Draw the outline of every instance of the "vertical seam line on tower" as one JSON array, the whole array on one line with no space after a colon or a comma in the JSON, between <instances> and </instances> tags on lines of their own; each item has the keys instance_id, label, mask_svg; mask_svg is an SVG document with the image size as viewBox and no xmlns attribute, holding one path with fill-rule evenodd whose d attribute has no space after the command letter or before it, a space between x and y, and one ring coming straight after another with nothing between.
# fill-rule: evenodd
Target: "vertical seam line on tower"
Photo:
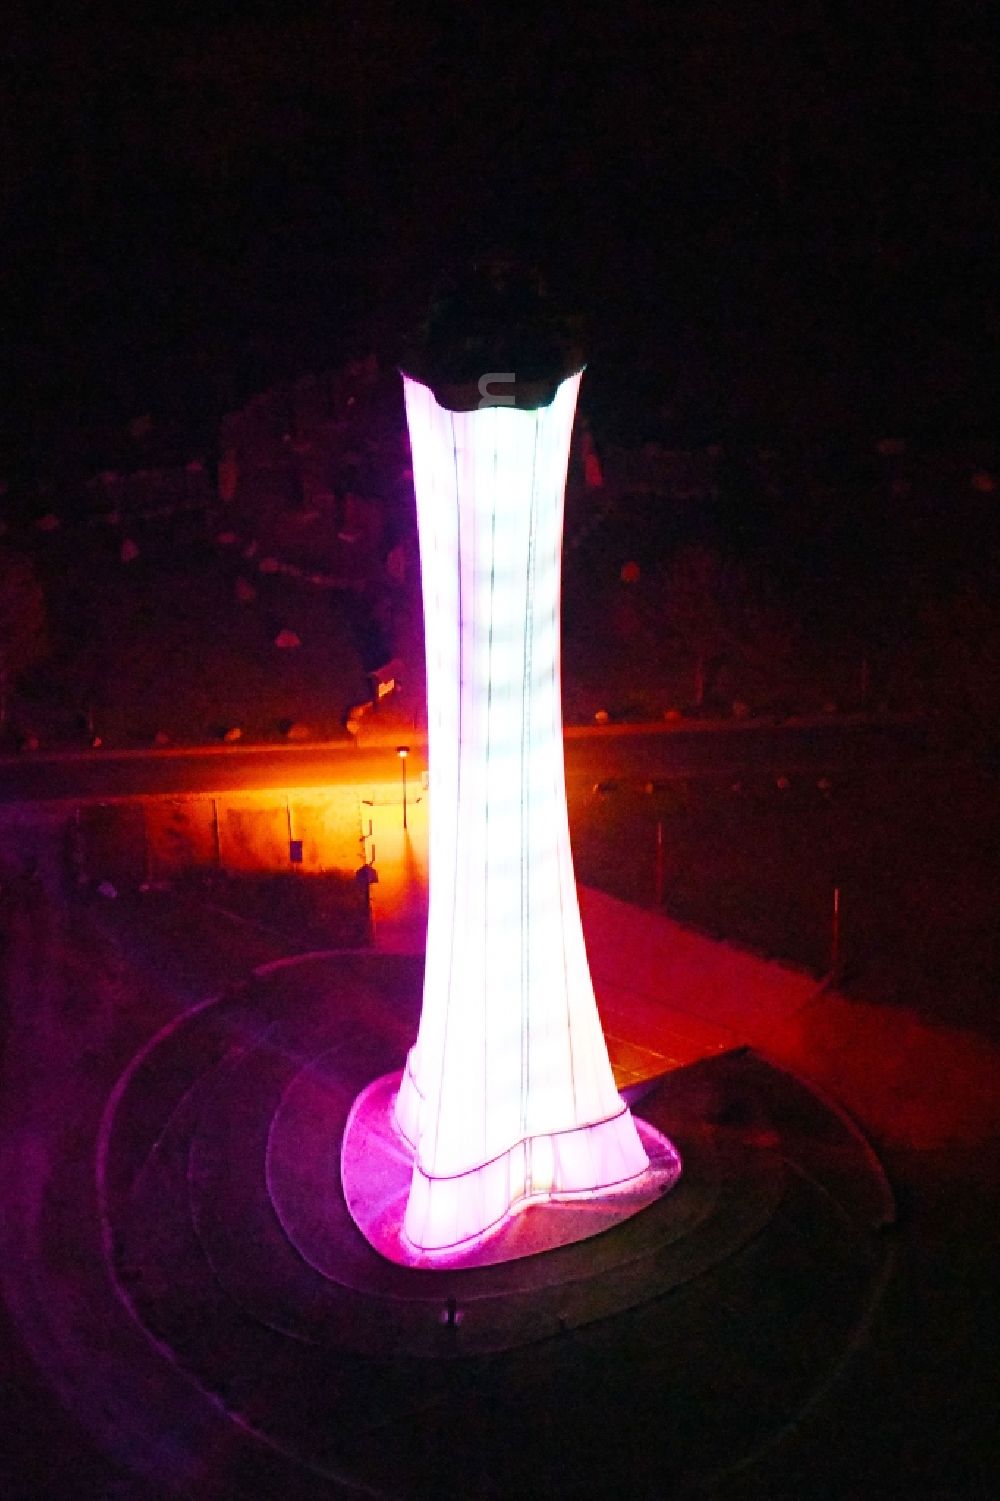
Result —
<instances>
[{"instance_id":1,"label":"vertical seam line on tower","mask_svg":"<svg viewBox=\"0 0 1000 1501\"><path fill-rule=\"evenodd\" d=\"M521 806L521 855L520 862L522 919L521 1000L522 1034L521 1129L523 1138L528 1135L526 1104L530 1087L530 1065L531 1047L528 984L530 968L530 897L527 854L530 835L531 693L535 546L536 495L539 419L537 410L534 414L534 429L528 523L524 643L522 663Z\"/></svg>"},{"instance_id":2,"label":"vertical seam line on tower","mask_svg":"<svg viewBox=\"0 0 1000 1501\"><path fill-rule=\"evenodd\" d=\"M487 682L485 760L487 781L485 791L485 850L484 905L487 922L489 917L490 861L490 778L489 769L491 738L493 634L494 614L496 525L497 511L497 485L499 442L496 432L498 421L496 414L500 409L494 409L493 482L491 505L490 580L487 661ZM484 1007L484 1105L483 1120L484 1142L488 1142L489 1038L490 1007L487 1003ZM484 946L484 1002L487 997L489 985L489 964L490 946L488 932Z\"/></svg>"},{"instance_id":3,"label":"vertical seam line on tower","mask_svg":"<svg viewBox=\"0 0 1000 1501\"><path fill-rule=\"evenodd\" d=\"M558 749L553 757L554 791L554 804L562 807L560 822L564 820L568 839L568 807L565 778L561 696L561 604L562 544L564 521L565 477L561 489L559 525L557 535L556 597L554 609L554 647L552 661L552 697L554 720L554 739ZM568 959L566 944L565 899L563 886L564 862L557 859L557 884L560 914L560 931L564 978L564 990L571 1087L574 1121L578 1121L578 1105Z\"/></svg>"},{"instance_id":4,"label":"vertical seam line on tower","mask_svg":"<svg viewBox=\"0 0 1000 1501\"><path fill-rule=\"evenodd\" d=\"M457 912L461 792L463 692L462 622L463 604L461 544L462 540L461 511L461 489L459 480L456 431L454 414L450 414L455 502L458 615L458 696L454 838L451 941L449 947L448 983L441 1065L442 1078L447 1064L449 1026L453 1001L452 991L455 957L455 942L458 929ZM435 1161L440 1131L441 1110L445 1089L439 1084L435 1128Z\"/></svg>"}]
</instances>

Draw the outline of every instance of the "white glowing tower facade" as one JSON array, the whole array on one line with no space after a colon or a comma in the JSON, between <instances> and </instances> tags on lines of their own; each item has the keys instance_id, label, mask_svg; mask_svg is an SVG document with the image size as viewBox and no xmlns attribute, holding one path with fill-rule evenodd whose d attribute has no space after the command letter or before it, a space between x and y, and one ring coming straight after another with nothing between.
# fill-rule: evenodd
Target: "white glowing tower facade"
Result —
<instances>
[{"instance_id":1,"label":"white glowing tower facade","mask_svg":"<svg viewBox=\"0 0 1000 1501\"><path fill-rule=\"evenodd\" d=\"M596 1194L639 1178L649 1164L635 1124L615 1086L587 962L572 865L564 780L560 672L560 578L564 496L570 441L581 374L566 375L546 406L483 405L474 410L450 410L418 379L404 377L421 550L428 689L430 805L430 889L423 1010L396 1101L395 1123L413 1150L415 1164L402 1232L413 1247L431 1253L469 1243L525 1202Z\"/></svg>"}]
</instances>

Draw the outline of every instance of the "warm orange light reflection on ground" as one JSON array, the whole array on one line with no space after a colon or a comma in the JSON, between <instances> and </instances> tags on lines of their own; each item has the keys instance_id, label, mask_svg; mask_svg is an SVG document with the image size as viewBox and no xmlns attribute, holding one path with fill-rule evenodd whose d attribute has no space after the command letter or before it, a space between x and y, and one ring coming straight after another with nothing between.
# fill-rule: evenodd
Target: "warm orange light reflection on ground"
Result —
<instances>
[{"instance_id":1,"label":"warm orange light reflection on ground","mask_svg":"<svg viewBox=\"0 0 1000 1501\"><path fill-rule=\"evenodd\" d=\"M366 856L371 859L378 874L378 883L371 887L371 905L376 947L389 952L422 953L426 934L428 868L428 804L426 795L418 785L409 792L407 806L407 828L403 828L401 796L398 783L389 784L379 783L365 791L361 807Z\"/></svg>"}]
</instances>

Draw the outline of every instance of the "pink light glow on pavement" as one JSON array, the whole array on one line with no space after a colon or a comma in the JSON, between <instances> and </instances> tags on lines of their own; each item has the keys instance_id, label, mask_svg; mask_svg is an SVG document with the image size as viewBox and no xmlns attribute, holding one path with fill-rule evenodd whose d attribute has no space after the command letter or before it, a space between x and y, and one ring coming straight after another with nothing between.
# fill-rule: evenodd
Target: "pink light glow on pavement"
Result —
<instances>
[{"instance_id":1,"label":"pink light glow on pavement","mask_svg":"<svg viewBox=\"0 0 1000 1501\"><path fill-rule=\"evenodd\" d=\"M413 1154L395 1126L393 1106L400 1080L398 1073L376 1079L355 1098L344 1132L341 1153L342 1188L351 1215L372 1246L390 1262L421 1269L454 1268L491 1265L567 1245L607 1231L660 1199L679 1180L681 1160L672 1143L646 1121L635 1121L649 1162L648 1169L621 1185L558 1195L548 1192L514 1201L509 1211L483 1231L447 1248L418 1249L404 1231L405 1211L413 1186Z\"/></svg>"},{"instance_id":2,"label":"pink light glow on pavement","mask_svg":"<svg viewBox=\"0 0 1000 1501\"><path fill-rule=\"evenodd\" d=\"M427 386L404 376L420 534L427 662L430 801L430 892L422 1017L396 1101L395 1123L414 1154L413 1172L403 1229L406 1239L423 1253L455 1247L484 1233L524 1202L590 1194L634 1181L648 1171L648 1160L634 1121L617 1092L597 1009L583 938L570 847L563 768L559 625L563 505L570 440L580 380L579 372L563 380L550 405L531 410L499 405L461 413L444 409Z\"/></svg>"}]
</instances>

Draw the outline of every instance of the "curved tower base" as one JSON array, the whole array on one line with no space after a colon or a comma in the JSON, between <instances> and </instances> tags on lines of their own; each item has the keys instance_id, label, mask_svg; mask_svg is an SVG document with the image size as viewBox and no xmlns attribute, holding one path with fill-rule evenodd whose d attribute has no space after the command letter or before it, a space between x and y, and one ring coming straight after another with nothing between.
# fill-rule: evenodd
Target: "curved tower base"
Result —
<instances>
[{"instance_id":1,"label":"curved tower base","mask_svg":"<svg viewBox=\"0 0 1000 1501\"><path fill-rule=\"evenodd\" d=\"M634 1119L623 1102L615 1115L598 1121L569 1124L560 1130L525 1136L491 1159L448 1176L436 1175L423 1168L415 1141L409 1140L402 1124L409 1114L404 1103L409 1088L416 1090L407 1067L395 1105L395 1125L414 1156L412 1183L403 1229L412 1246L428 1251L447 1249L488 1231L525 1204L540 1200L554 1201L607 1192L639 1182L649 1167Z\"/></svg>"},{"instance_id":2,"label":"curved tower base","mask_svg":"<svg viewBox=\"0 0 1000 1501\"><path fill-rule=\"evenodd\" d=\"M348 1211L372 1248L392 1263L423 1268L489 1265L558 1248L605 1232L654 1203L678 1181L681 1159L670 1141L646 1122L632 1117L624 1109L620 1119L634 1131L645 1161L641 1172L618 1184L603 1189L552 1188L516 1200L504 1200L511 1154L516 1165L534 1159L536 1167L544 1152L540 1138L524 1144L521 1155L510 1153L501 1173L500 1163L474 1170L472 1182L460 1180L447 1187L447 1180L428 1180L425 1199L417 1184L422 1175L414 1169L414 1151L401 1135L396 1124L395 1100L402 1076L397 1073L375 1080L357 1098L348 1117L341 1149L341 1178ZM441 1245L417 1245L407 1228L416 1198L441 1225L449 1208L457 1214L468 1215L468 1204L479 1205L481 1212L467 1227L483 1220L486 1226ZM572 1160L581 1146L585 1162L597 1141L601 1148L619 1139L620 1126L605 1137L605 1126L583 1129L597 1132L586 1144L567 1141L573 1132L550 1144L551 1159L561 1166Z\"/></svg>"}]
</instances>

